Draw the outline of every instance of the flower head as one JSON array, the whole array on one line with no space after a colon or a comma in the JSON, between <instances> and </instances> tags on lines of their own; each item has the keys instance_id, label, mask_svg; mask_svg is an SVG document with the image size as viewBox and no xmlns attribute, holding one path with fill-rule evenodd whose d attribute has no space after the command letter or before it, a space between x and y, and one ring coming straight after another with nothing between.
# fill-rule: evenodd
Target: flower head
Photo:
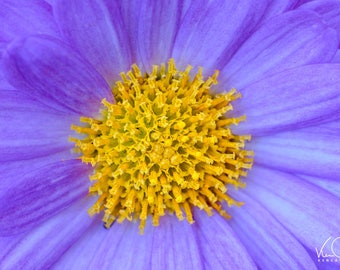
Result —
<instances>
[{"instance_id":1,"label":"flower head","mask_svg":"<svg viewBox=\"0 0 340 270\"><path fill-rule=\"evenodd\" d=\"M339 31L337 1L318 0L305 3L293 0L288 3L246 0L236 1L120 1L93 0L17 1L7 0L0 3L1 36L0 153L2 180L0 186L0 242L3 252L0 256L0 268L9 269L25 268L96 269L129 268L154 269L254 269L313 269L340 265L340 236L338 206L340 202L338 129L340 68L338 63ZM138 226L145 232L138 235ZM189 223L178 221L185 217Z\"/></svg>"}]
</instances>

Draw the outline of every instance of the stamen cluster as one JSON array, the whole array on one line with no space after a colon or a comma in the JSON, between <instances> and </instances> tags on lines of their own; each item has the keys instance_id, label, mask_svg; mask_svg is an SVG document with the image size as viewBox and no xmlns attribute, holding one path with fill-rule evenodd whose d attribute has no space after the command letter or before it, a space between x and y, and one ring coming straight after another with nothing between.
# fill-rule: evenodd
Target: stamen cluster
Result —
<instances>
[{"instance_id":1,"label":"stamen cluster","mask_svg":"<svg viewBox=\"0 0 340 270\"><path fill-rule=\"evenodd\" d=\"M143 231L147 217L151 216L155 226L159 225L159 217L172 212L181 220L185 219L190 223L194 223L191 207L195 206L206 211L211 216L213 208L224 217L230 217L222 208L223 200L229 205L242 205L227 194L227 187L231 185L237 188L246 186L239 178L245 176L253 161L253 152L244 150L245 141L250 140L250 135L241 136L233 134L229 127L242 121L245 117L227 118L228 111L232 110L231 102L241 96L234 89L224 94L214 95L210 93L210 87L217 82L217 73L203 81L202 69L191 79L189 66L182 72L178 72L172 58L167 65L154 66L151 74L142 74L136 65L132 65L132 70L126 73L121 73L122 81L118 81L112 90L116 101L113 105L104 98L103 102L102 117L98 119L81 117L82 125L72 125L72 129L83 135L83 138L71 138L81 156L81 161L92 164L94 171L90 178L94 183L88 192L98 196L98 201L88 210L91 215L104 211L103 221L108 228L116 220L120 222L127 220L140 220L140 230Z\"/></svg>"}]
</instances>

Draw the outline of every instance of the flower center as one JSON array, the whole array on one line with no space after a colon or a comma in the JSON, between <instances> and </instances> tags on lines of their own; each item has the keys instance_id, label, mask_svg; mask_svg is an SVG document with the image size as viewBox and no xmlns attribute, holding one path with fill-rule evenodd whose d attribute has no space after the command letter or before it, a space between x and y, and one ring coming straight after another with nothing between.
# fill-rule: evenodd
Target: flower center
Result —
<instances>
[{"instance_id":1,"label":"flower center","mask_svg":"<svg viewBox=\"0 0 340 270\"><path fill-rule=\"evenodd\" d=\"M234 89L224 94L212 95L210 91L211 84L217 84L217 73L203 81L202 69L191 79L189 73L192 67L188 66L183 72L177 71L173 58L167 65L154 66L151 74L143 74L136 65L132 65L132 70L126 73L121 73L122 81L118 81L112 89L116 102L112 104L104 99L100 119L81 117L82 126L72 125L72 129L84 136L80 138L70 138L75 144L76 151L81 153L81 160L92 165L95 169L89 179L95 183L89 189L90 194L98 195L98 200L89 210L90 215L104 211L103 221L108 228L116 219L119 223L125 220L140 220L140 229L143 233L147 217L151 215L154 227L159 224L159 217L169 213L174 213L180 221L185 218L190 224L194 222L191 208L198 207L211 216L213 208L225 218L231 217L223 210L222 201L229 205L242 205L227 194L227 186L232 185L236 188L245 186L240 177L245 176L253 161L253 152L244 150L245 141L250 140L250 135L239 136L232 133L229 126L241 122L246 117L228 118L226 113L232 110L231 102L241 96Z\"/></svg>"}]
</instances>

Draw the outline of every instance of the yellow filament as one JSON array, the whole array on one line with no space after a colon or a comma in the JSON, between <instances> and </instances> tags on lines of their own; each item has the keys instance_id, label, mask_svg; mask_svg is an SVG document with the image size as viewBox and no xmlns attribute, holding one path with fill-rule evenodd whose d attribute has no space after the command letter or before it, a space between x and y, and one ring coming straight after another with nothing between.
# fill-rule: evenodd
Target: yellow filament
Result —
<instances>
[{"instance_id":1,"label":"yellow filament","mask_svg":"<svg viewBox=\"0 0 340 270\"><path fill-rule=\"evenodd\" d=\"M152 217L153 225L158 226L160 217L172 212L181 220L185 218L190 224L194 222L192 208L196 206L211 215L213 208L224 217L230 217L222 207L223 200L229 205L242 205L226 194L228 186L241 187L245 186L240 177L246 175L247 170L251 168L253 160L253 152L244 150L245 142L251 139L249 135L233 135L229 125L236 125L245 120L244 116L227 118L228 111L232 110L231 102L241 96L235 89L223 94L214 95L210 93L210 87L217 82L218 72L204 81L201 68L191 80L189 65L183 73L177 70L173 58L167 65L154 66L151 74L143 74L136 65L132 65L132 70L126 73L121 73L122 81L118 81L112 90L116 103L111 103L104 99L100 118L80 117L81 125L72 125L71 129L83 135L81 139L72 137L76 151L81 154L81 160L92 165L95 169L89 179L95 183L89 189L90 194L99 195L98 200L89 210L90 215L104 211L103 221L108 228L116 219L119 223L125 220L140 220L140 229L142 233L148 216Z\"/></svg>"}]
</instances>

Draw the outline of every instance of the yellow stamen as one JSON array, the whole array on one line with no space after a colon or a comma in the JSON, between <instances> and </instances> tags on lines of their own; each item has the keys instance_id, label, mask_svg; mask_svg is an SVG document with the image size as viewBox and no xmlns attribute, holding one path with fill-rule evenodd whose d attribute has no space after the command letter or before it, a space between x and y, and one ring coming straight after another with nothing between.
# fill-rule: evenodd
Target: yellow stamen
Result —
<instances>
[{"instance_id":1,"label":"yellow stamen","mask_svg":"<svg viewBox=\"0 0 340 270\"><path fill-rule=\"evenodd\" d=\"M246 141L251 140L249 135L233 135L229 125L236 125L245 120L245 116L228 118L226 114L232 109L231 102L241 96L235 89L223 94L214 95L209 92L212 85L217 83L218 72L204 81L201 68L191 80L189 65L183 73L177 70L173 58L167 65L154 66L151 74L143 74L135 64L128 73L121 73L122 81L118 81L112 91L117 103L110 103L106 99L102 100L103 107L100 118L80 117L81 125L71 125L72 129L81 134L81 138L69 138L75 145L76 152L82 154L81 161L89 163L95 168L90 180L95 182L89 189L90 194L99 195L98 201L89 209L89 214L93 215L103 211L105 226L109 228L114 221L134 220L139 219L142 233L148 216L152 217L153 226L158 226L160 217L168 213L174 213L180 221L185 218L190 224L194 222L192 207L196 206L211 215L213 209L226 218L230 217L222 207L223 201L230 205L242 205L227 194L228 186L241 187L246 185L239 179L251 168L253 160L253 152L243 149Z\"/></svg>"}]
</instances>

